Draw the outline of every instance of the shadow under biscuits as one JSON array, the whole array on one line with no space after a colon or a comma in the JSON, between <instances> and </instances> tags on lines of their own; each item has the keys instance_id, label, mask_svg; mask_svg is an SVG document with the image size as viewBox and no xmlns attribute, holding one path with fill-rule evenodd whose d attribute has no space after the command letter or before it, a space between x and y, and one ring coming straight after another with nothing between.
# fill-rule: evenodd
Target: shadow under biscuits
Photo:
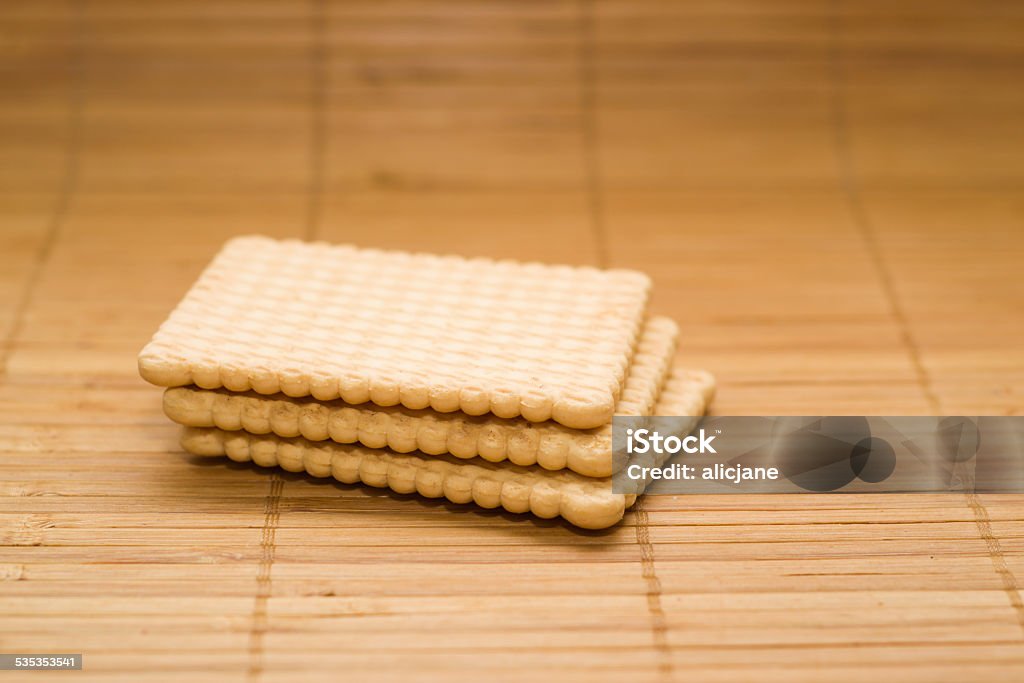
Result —
<instances>
[{"instance_id":1,"label":"shadow under biscuits","mask_svg":"<svg viewBox=\"0 0 1024 683\"><path fill-rule=\"evenodd\" d=\"M416 492L406 494L358 483L347 484L330 477L315 477L306 473L286 471L277 466L264 467L252 462L242 463L219 457L198 456L179 451L185 461L197 467L214 469L221 468L225 471L252 472L261 477L269 477L276 474L282 481L324 487L331 487L337 491L354 493L360 496L317 497L315 506L306 499L306 504L298 504L303 500L301 496L291 496L281 500L281 512L326 512L353 513L352 504L359 500L389 500L402 503L400 507L390 506L387 511L415 515L418 521L437 521L434 511L439 510L481 520L501 520L512 524L475 524L471 528L512 535L525 540L551 540L551 536L536 536L536 530L567 532L575 537L590 538L612 537L623 524L597 530L581 529L560 517L549 519L540 518L529 512L513 513L500 508L490 509L480 507L474 503L454 503L443 498L426 498ZM587 544L579 548L599 549L603 546ZM385 508L376 505L365 510L381 511Z\"/></svg>"}]
</instances>

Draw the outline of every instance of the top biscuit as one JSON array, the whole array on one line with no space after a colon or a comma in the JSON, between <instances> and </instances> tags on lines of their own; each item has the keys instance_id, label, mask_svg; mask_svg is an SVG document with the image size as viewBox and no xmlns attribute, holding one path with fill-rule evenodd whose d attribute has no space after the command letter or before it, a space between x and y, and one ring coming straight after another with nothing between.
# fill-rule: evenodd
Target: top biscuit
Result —
<instances>
[{"instance_id":1,"label":"top biscuit","mask_svg":"<svg viewBox=\"0 0 1024 683\"><path fill-rule=\"evenodd\" d=\"M471 415L490 413L506 418L521 416L530 421L554 420L569 427L584 429L604 425L611 420L642 324L651 280L637 272L417 254L244 236L228 242L138 357L141 376L159 387L185 385L330 400L452 412L459 410Z\"/></svg>"}]
</instances>

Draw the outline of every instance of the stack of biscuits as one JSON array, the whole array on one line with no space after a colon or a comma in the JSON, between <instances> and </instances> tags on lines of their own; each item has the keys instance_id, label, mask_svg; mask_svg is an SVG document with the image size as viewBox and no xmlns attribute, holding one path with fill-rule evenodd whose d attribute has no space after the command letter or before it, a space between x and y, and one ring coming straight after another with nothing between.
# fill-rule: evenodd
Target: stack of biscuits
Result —
<instances>
[{"instance_id":1,"label":"stack of biscuits","mask_svg":"<svg viewBox=\"0 0 1024 683\"><path fill-rule=\"evenodd\" d=\"M549 518L559 516L582 528L604 528L619 522L637 494L613 492L612 416L700 416L711 397L714 383L707 373L674 367L678 328L671 319L646 315L651 281L639 272L418 254L243 236L227 243L138 357L141 377L166 389L163 404L168 418L184 426L180 443L186 451L378 487Z\"/></svg>"}]
</instances>

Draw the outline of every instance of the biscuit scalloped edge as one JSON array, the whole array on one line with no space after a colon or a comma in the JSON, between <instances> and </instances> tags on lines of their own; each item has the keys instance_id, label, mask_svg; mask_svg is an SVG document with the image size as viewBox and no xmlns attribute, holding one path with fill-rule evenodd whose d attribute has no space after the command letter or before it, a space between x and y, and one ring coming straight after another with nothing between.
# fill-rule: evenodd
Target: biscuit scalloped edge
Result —
<instances>
[{"instance_id":1,"label":"biscuit scalloped edge","mask_svg":"<svg viewBox=\"0 0 1024 683\"><path fill-rule=\"evenodd\" d=\"M353 404L371 402L381 406L402 405L411 409L431 408L439 412L463 411L475 415L492 413L500 417L522 417L532 422L541 422L551 419L571 428L586 429L599 427L611 420L632 353L612 353L604 360L614 366L618 381L605 386L590 385L544 391L526 385L506 387L504 391L482 391L470 381L443 386L427 386L414 377L337 377L319 374L304 368L271 368L255 373L210 359L187 359L176 346L170 330L195 314L196 297L216 281L219 266L253 246L280 244L346 252L385 253L379 250L359 249L350 245L332 245L324 242L304 243L294 240L279 241L257 236L244 236L228 241L137 357L138 370L143 379L157 386L172 387L193 384L206 389L224 388L237 392L251 390L264 395L283 393L292 397L310 396L321 401L340 399ZM600 271L610 278L635 285L629 299L645 310L651 289L651 278L637 271L615 269ZM442 262L447 258L469 263L497 265L514 262L462 258L403 252L385 252L397 256L427 258ZM516 265L548 269L553 272L600 272L592 267L543 265L530 262ZM630 320L626 335L631 348L636 344L643 318L642 314L637 320Z\"/></svg>"},{"instance_id":2,"label":"biscuit scalloped edge","mask_svg":"<svg viewBox=\"0 0 1024 683\"><path fill-rule=\"evenodd\" d=\"M612 493L610 478L592 479L570 472L533 471L510 465L499 466L482 461L479 465L451 458L397 453L329 442L312 443L300 438L288 439L208 428L182 427L181 444L186 451L198 456L225 456L237 462L253 462L261 466L279 466L288 471L306 472L315 477L333 477L344 483L360 483L405 494L417 493L429 498L444 498L461 504L473 502L486 509L502 508L511 513L530 513L548 519L560 516L575 526L587 529L605 529L618 523L637 498L635 494ZM659 413L676 412L698 419L705 411L715 392L714 378L706 371L676 370L666 385L666 391L680 395L680 402L659 402Z\"/></svg>"},{"instance_id":3,"label":"biscuit scalloped edge","mask_svg":"<svg viewBox=\"0 0 1024 683\"><path fill-rule=\"evenodd\" d=\"M505 423L482 423L462 413L409 415L393 408L357 407L346 405L326 405L312 401L300 402L281 398L234 394L174 386L164 391L164 414L177 423L193 427L215 427L229 431L243 430L255 434L274 434L287 438L299 436L314 442L329 440L339 443L358 443L371 448L389 448L402 454L418 450L431 455L450 454L462 459L480 457L490 462L508 461L519 466L539 465L548 470L569 469L589 477L611 476L611 425L581 432L551 422L533 424L517 418ZM649 414L668 380L679 329L672 319L655 317L648 322L649 332L644 332L616 414Z\"/></svg>"},{"instance_id":4,"label":"biscuit scalloped edge","mask_svg":"<svg viewBox=\"0 0 1024 683\"><path fill-rule=\"evenodd\" d=\"M316 477L332 477L346 484L360 483L405 494L417 493L428 498L445 498L454 503L473 503L485 509L501 508L512 513L531 513L540 518L549 519L561 516L573 525L586 529L605 529L619 522L636 496L612 493L610 479L587 481L582 476L565 473L531 473L518 468L493 469L439 458L394 453L332 443L312 444L301 439L287 440L275 436L261 437L242 432L225 432L217 429L184 427L181 436L181 446L191 454L203 456L225 456L236 462L252 462L265 467L279 466L290 472L305 472Z\"/></svg>"}]
</instances>

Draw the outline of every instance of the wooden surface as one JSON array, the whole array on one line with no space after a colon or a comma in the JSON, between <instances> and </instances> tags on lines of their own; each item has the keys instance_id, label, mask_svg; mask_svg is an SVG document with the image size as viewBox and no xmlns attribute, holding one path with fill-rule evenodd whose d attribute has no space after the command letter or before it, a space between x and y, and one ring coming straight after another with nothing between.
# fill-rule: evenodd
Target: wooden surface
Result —
<instances>
[{"instance_id":1,"label":"wooden surface","mask_svg":"<svg viewBox=\"0 0 1024 683\"><path fill-rule=\"evenodd\" d=\"M1016 3L889 2L469 2L71 2L4 2L0 22L0 651L85 652L86 671L59 680L600 680L913 681L1024 680L1024 496L651 497L608 533L580 533L566 526L183 456L159 406L160 392L137 379L134 356L220 244L231 235L254 232L445 252L642 268L656 279L655 308L683 324L682 358L719 376L718 414L1014 414L1024 407L1024 88L1024 10Z\"/></svg>"}]
</instances>

